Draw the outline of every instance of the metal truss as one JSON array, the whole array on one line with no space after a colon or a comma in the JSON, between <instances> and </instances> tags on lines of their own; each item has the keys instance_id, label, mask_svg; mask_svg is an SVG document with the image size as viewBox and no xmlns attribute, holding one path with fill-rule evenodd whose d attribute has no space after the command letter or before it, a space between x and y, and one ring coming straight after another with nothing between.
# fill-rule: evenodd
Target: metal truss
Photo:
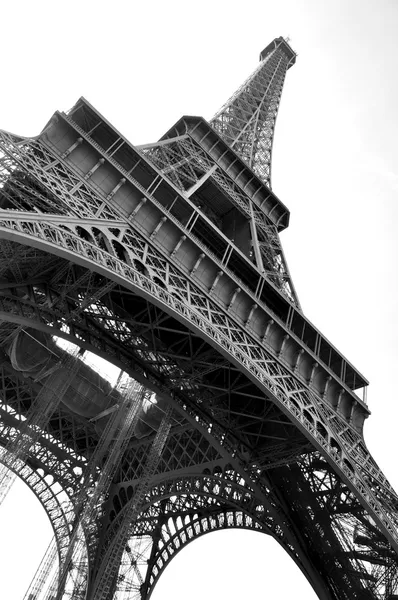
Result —
<instances>
[{"instance_id":1,"label":"metal truss","mask_svg":"<svg viewBox=\"0 0 398 600\"><path fill-rule=\"evenodd\" d=\"M250 488L245 487L243 480L235 475L231 465L222 468L216 466L212 474L208 468L201 476L187 476L174 480L163 481L151 491L151 507L145 511L134 527L135 533L128 543L118 581L119 598L124 598L122 592L131 594L132 598L148 597L164 569L173 557L190 541L205 533L228 527L241 527L250 528L273 535L297 563L305 573L305 568L289 542L286 525L279 522L277 516L258 501ZM340 537L345 531L335 522L325 521L314 492L304 499L307 505L296 506L301 502L297 489L303 485L309 487L302 478L295 473L294 488L291 498L291 511L304 532L307 528L302 518L317 519L317 530L311 542L320 554L321 562L318 566L327 582L328 589L334 590L337 598L377 598L375 591L378 585L383 598L385 589L384 579L390 566L391 550L387 549L383 559L376 555L371 556L358 550L358 535L355 539L356 547L346 538L347 546L342 550ZM340 508L335 513L333 521L354 518ZM377 564L376 570L371 563L373 559ZM362 510L357 520L364 517ZM369 533L366 543L371 543ZM244 513L238 510L244 506ZM365 585L358 584L361 579Z\"/></svg>"},{"instance_id":2,"label":"metal truss","mask_svg":"<svg viewBox=\"0 0 398 600\"><path fill-rule=\"evenodd\" d=\"M33 328L49 336L60 336L111 361L157 395L162 412L173 407L173 420L140 440L130 436L112 471L112 484L91 516L94 533L82 564L78 595L89 585L89 599L97 598L101 587L107 600L115 594L147 599L165 566L186 543L209 530L243 525L272 535L296 562L319 596L328 600L387 599L397 590L398 498L365 446L361 428L369 410L355 392L368 383L301 314L279 243L279 230L286 225L286 210L270 191L259 185L257 175L268 183L272 136L284 74L296 56L281 38L264 50L259 69L211 123L234 151L207 125L182 121L175 136L137 151L83 100L67 115L57 114L39 138L28 140L0 131L0 271L1 425L0 442L5 446L16 437L38 391L37 382L23 378L13 369L7 354L10 338L23 328ZM41 470L68 496L82 497L85 472L101 436L94 423L59 405L28 453L26 465L35 473ZM231 209L250 223L253 252L229 239L218 222ZM57 537L61 558L65 558L72 530L66 519L64 541ZM111 577L105 576L103 559L112 559Z\"/></svg>"},{"instance_id":3,"label":"metal truss","mask_svg":"<svg viewBox=\"0 0 398 600\"><path fill-rule=\"evenodd\" d=\"M70 523L73 512L73 507L68 497L60 487L58 480L51 474L51 465L48 465L48 472L46 473L36 465L30 466L29 461L25 463L21 462L14 464L14 473L31 489L42 505L50 521L53 528L56 542L58 555L61 560L67 550L70 531ZM3 461L4 451L3 448L0 457L0 461Z\"/></svg>"},{"instance_id":4,"label":"metal truss","mask_svg":"<svg viewBox=\"0 0 398 600\"><path fill-rule=\"evenodd\" d=\"M96 540L98 536L98 521L101 515L101 507L116 469L137 421L145 391L143 387L130 380L124 387L125 394L120 394L121 399L120 404L109 419L99 439L95 450L92 454L84 470L84 477L80 486L79 492L73 500L75 518L69 544L68 551L60 568L57 597L62 598L64 593L68 588L68 577L73 566L76 562L76 552L80 556L80 548L84 549L86 545L91 563L94 559L93 550L96 551ZM79 597L75 586L73 586L73 593L75 597ZM78 584L80 590L81 584L79 579ZM84 581L87 581L87 573Z\"/></svg>"},{"instance_id":5,"label":"metal truss","mask_svg":"<svg viewBox=\"0 0 398 600\"><path fill-rule=\"evenodd\" d=\"M284 81L287 69L294 63L295 55L283 38L279 38L264 51L265 55L259 66L211 120L212 125L226 141L243 159L266 185L271 186L271 158L273 138L276 119Z\"/></svg>"},{"instance_id":6,"label":"metal truss","mask_svg":"<svg viewBox=\"0 0 398 600\"><path fill-rule=\"evenodd\" d=\"M390 545L386 544L373 522L368 516L353 493L343 485L324 460L319 455L315 454L305 458L298 466L305 478L307 487L306 491L307 499L312 498L311 503L314 507L314 514L309 509L306 515L316 519L318 507L325 508L330 512L332 516L329 527L334 531L341 545L340 555L344 553L350 560L352 565L360 566L369 588L369 597L388 597L393 594L397 587L398 579L398 567L395 555ZM288 477L296 477L295 467L290 465ZM348 577L352 576L352 568L347 573ZM315 507L314 498L318 499Z\"/></svg>"},{"instance_id":7,"label":"metal truss","mask_svg":"<svg viewBox=\"0 0 398 600\"><path fill-rule=\"evenodd\" d=\"M157 519L157 529L150 535L138 533L137 536L132 535L125 550L118 577L116 598L121 599L127 597L132 600L144 597L149 598L157 581L172 558L190 542L207 533L228 528L242 528L263 531L262 525L244 513L233 509L222 508L213 501L199 502L199 498L195 493L191 499L182 496L164 501L160 504Z\"/></svg>"},{"instance_id":8,"label":"metal truss","mask_svg":"<svg viewBox=\"0 0 398 600\"><path fill-rule=\"evenodd\" d=\"M148 454L144 470L133 497L126 507L119 522L117 531L112 536L106 535L99 556L99 566L93 586L92 597L99 600L106 600L115 587L115 581L118 574L124 549L128 541L131 524L136 521L140 513L153 476L157 467L168 437L172 423L172 411L170 405L165 412Z\"/></svg>"},{"instance_id":9,"label":"metal truss","mask_svg":"<svg viewBox=\"0 0 398 600\"><path fill-rule=\"evenodd\" d=\"M322 445L323 449L327 451L329 460L331 456L338 467L339 465L345 476L346 474L351 475L350 479L353 479L359 475L351 473L351 466L347 467L348 459L348 454L341 454L335 449L339 447L339 441L342 447L344 439L338 438L334 432L333 438L325 439L323 430L318 426L314 426L313 422L309 420L310 413L319 415L320 408L318 401L315 406L309 406L308 398L310 397L308 392L303 391L301 387L294 393L294 389L289 388L292 382L291 377L287 378L286 376L286 372L280 372L280 375L278 379L278 371L275 371L275 362L270 362L270 356L264 357L260 364L268 365L268 366L272 365L272 370L268 377L271 377L268 391L272 391L273 396L279 398L277 399L283 398L284 403L290 410L291 415L295 417L297 421L303 425L308 427L308 431L315 438L319 445ZM212 437L218 437L223 447L235 455L236 453L236 444L233 443L229 445L226 437L225 436L225 430L221 427L218 429L215 423L207 417L207 420L197 422L196 426L202 423L202 428L208 430L211 426L211 433ZM350 439L351 445L350 443L351 450L354 445L352 442L357 438L362 441L362 438L357 434L355 435L353 431L349 431L345 422L344 425L344 430L347 446ZM181 312L185 315L187 314L187 306L179 300L176 304L175 296L171 296L173 302L173 306L179 308ZM155 290L162 299L166 298L164 291L164 289L156 285L151 288L151 293L152 299L155 295ZM140 356L146 355L146 365L153 361L153 352L149 351L143 353L142 343L138 353L142 355ZM230 356L232 352L236 353L236 348L231 345L231 339L234 339L232 333L228 336L227 341L230 351ZM376 506L378 510L377 516L381 515L388 518L390 515L380 511L381 506ZM254 469L251 466L251 478L254 472L255 479L258 477L258 469ZM205 325L208 332L210 327L206 324L208 316L205 320L202 320L202 331ZM331 415L337 423L340 421L330 408L330 415ZM144 277L142 280L148 285L152 286L153 282ZM367 494L371 493L373 496L373 490L369 485L366 490ZM170 365L167 367L167 361L165 365L167 373L170 375ZM125 343L128 336L122 334L121 338ZM193 314L195 320L199 317L196 311ZM283 393L279 391L282 382L284 392ZM217 339L220 339L219 330L219 326L218 328ZM370 459L368 462L368 468L372 466ZM298 400L301 400L301 410L298 404ZM197 406L195 412L195 419L197 419ZM390 494L387 487L385 494ZM164 361L161 361L160 366L163 367ZM242 356L240 349L238 357ZM367 464L362 461L362 467ZM109 268L109 254L107 258ZM266 377L263 376L263 380L267 381ZM243 364L247 365L247 359L244 364L242 360ZM194 390L188 389L189 393ZM307 401L303 404L303 399ZM348 460L352 461L352 456ZM173 383L171 379L169 383ZM289 383L289 387L285 385ZM239 340L240 336L239 337L235 339ZM314 408L316 407L316 414ZM261 361L257 361L258 364ZM287 392L290 392L288 396ZM369 479L369 473L367 477ZM351 465L352 462L348 463ZM175 366L173 370L175 371ZM373 506L375 506L374 501Z\"/></svg>"},{"instance_id":10,"label":"metal truss","mask_svg":"<svg viewBox=\"0 0 398 600\"><path fill-rule=\"evenodd\" d=\"M159 170L166 177L178 188L187 194L216 226L222 227L221 219L216 210L216 204L213 199L212 203L206 202L205 197L199 195L197 191L203 182L212 183L219 194L226 194L235 206L248 218L254 220L262 259L261 269L264 275L271 280L288 299L299 307L299 303L294 288L283 252L279 236L278 229L264 213L251 203L243 189L235 183L225 170L220 168L216 161L188 134L179 137L140 147L142 154L150 160Z\"/></svg>"},{"instance_id":11,"label":"metal truss","mask_svg":"<svg viewBox=\"0 0 398 600\"><path fill-rule=\"evenodd\" d=\"M318 429L312 425L314 424L308 420L308 415L311 414L308 409L312 408L306 403L303 407L302 412L297 409L296 401L292 397L291 399L291 395L286 398L284 395L285 402L290 404L290 407L294 407L296 410L296 414L299 421L304 423L305 426L308 422L311 425L312 433ZM345 465L344 460L348 460L345 457L338 454L335 449L336 447L336 441L333 437L330 443L330 453L333 457L335 461L340 463L344 470ZM276 372L272 375L274 375L272 387L273 393L277 392L277 388L275 384L277 381L275 378ZM223 439L225 437L225 433L221 429L220 431L222 444L225 445L227 440ZM211 422L212 429L212 433L213 437L216 432L215 424ZM302 398L305 393L301 392L297 394L297 398ZM325 443L324 437L320 433L321 437L317 439L322 439L324 442L324 447L329 447ZM236 449L232 445L230 452L236 453ZM208 428L210 424L209 422L205 422L204 425L205 428ZM164 292L163 288L159 288L161 291L162 297L164 297ZM285 385L288 379L281 378ZM152 298L154 295L154 287L152 290ZM186 315L186 308L184 305L184 312ZM179 307L183 303L179 302ZM263 364L267 364L265 359ZM333 415L336 421L336 415ZM347 431L347 427L345 423L345 428ZM269 364L269 357L267 357L268 362ZM354 432L350 432L351 436ZM319 410L319 405L316 409ZM175 302L174 297L173 298L173 302ZM149 359L147 362L150 363ZM147 281L146 278L143 279ZM123 337L126 339L126 336ZM333 443L334 440L334 445Z\"/></svg>"},{"instance_id":12,"label":"metal truss","mask_svg":"<svg viewBox=\"0 0 398 600\"><path fill-rule=\"evenodd\" d=\"M61 401L64 394L69 385L70 379L75 377L79 368L79 360L72 354L64 357L49 370L46 363L41 370L41 375L49 375L26 415L25 421L21 425L21 429L14 438L9 438L3 458L4 465L0 472L0 504L5 497L12 483L7 474L7 469L13 470L16 463L25 462L30 448L37 442L55 409ZM65 375L61 377L59 371L60 367L65 368Z\"/></svg>"},{"instance_id":13,"label":"metal truss","mask_svg":"<svg viewBox=\"0 0 398 600\"><path fill-rule=\"evenodd\" d=\"M329 451L331 457L340 467L345 476L356 481L355 466L363 471L363 492L370 500L373 494L366 484L366 480L375 478L383 486L388 497L392 492L386 481L367 453L361 436L349 428L340 416L321 399L315 399L290 372L277 362L267 351L251 341L248 333L242 330L229 318L192 286L187 287L188 282L184 281L184 289L179 285L177 298L152 280L107 252L64 231L47 224L43 227L39 222L24 222L18 219L13 223L2 221L0 225L4 228L11 227L14 231L18 229L33 238L38 236L70 253L75 252L81 259L86 256L91 263L95 261L106 268L113 276L140 287L150 296L169 306L207 335L231 356L244 367L280 401L289 415L299 420L300 424L316 441L318 446ZM316 428L316 422L334 424L331 430L335 437L326 436ZM339 442L347 454L336 452L336 447L340 447ZM393 498L390 510L393 515L395 498ZM6 297L2 296L3 306L6 307ZM190 305L184 304L183 297L190 301ZM358 463L354 466L350 463L354 460Z\"/></svg>"},{"instance_id":14,"label":"metal truss","mask_svg":"<svg viewBox=\"0 0 398 600\"><path fill-rule=\"evenodd\" d=\"M140 587L143 597L148 597L153 587L167 564L184 545L199 535L220 528L240 526L253 528L275 535L297 562L303 568L292 544L292 536L268 498L265 505L260 502L253 492L231 466L217 464L212 469L206 468L202 474L178 476L161 481L153 487L147 497L147 504L135 525L129 543L129 556L125 558L131 561L136 552L136 543L140 546L143 538L147 541L145 546L147 554L145 563L135 560L135 567L130 573L131 577L127 579L127 572L123 571L123 581L118 582L120 589ZM119 486L119 496L124 488ZM112 527L117 528L117 520ZM148 543L152 541L149 548Z\"/></svg>"},{"instance_id":15,"label":"metal truss","mask_svg":"<svg viewBox=\"0 0 398 600\"><path fill-rule=\"evenodd\" d=\"M157 540L157 544L152 546L146 578L140 587L141 597L150 597L150 594L164 570L172 558L190 542L208 533L225 529L245 529L263 531L261 525L241 511L213 510L209 509L206 516L203 510L197 513L190 511L177 517L171 517L165 522ZM134 587L134 583L130 580L126 586L126 575L124 581L126 591Z\"/></svg>"},{"instance_id":16,"label":"metal truss","mask_svg":"<svg viewBox=\"0 0 398 600\"><path fill-rule=\"evenodd\" d=\"M197 259L194 263L194 271L200 266L203 254L212 261L212 265L207 265L210 272L214 272L211 291L215 291L216 284L222 285L224 277L229 276L232 286L229 291L232 295L225 304L230 312L234 311L237 299L242 303L242 296L247 296L247 312L245 317L241 316L248 327L254 311L258 308L267 309L270 319L267 324L283 326L285 320L289 326L284 328L283 336L292 338L296 336L306 343L304 332L310 329L312 358L319 364L322 359L322 348L324 341L319 332L313 331L297 312L287 306L285 315L277 314L266 306L264 281L254 270L247 274L248 279L242 280L242 269L248 266L236 261L241 259L234 255L234 249L228 245L220 256L215 254L215 249L197 239L192 233L191 227L182 227L179 220L181 208L174 197L172 207L177 206L175 212L165 211L157 195L160 178L155 172L148 188L154 190L150 192L120 166L120 173L130 177L141 197L131 216L138 217L147 200L162 212L159 216L159 223L163 224L166 214L169 222L179 227L178 238L170 256L170 250L164 256L156 247L158 225L149 237L139 220L134 220L134 227L140 230L130 231L126 225L127 211L119 206L110 207L106 201L106 197L97 186L88 183L87 176L83 178L69 168L42 143L38 149L35 144L33 154L28 146L15 144L7 133L3 137L3 145L5 153L13 157L13 169L9 168L11 172L20 164L50 192L54 188L58 196L67 204L79 209L80 219L58 217L58 223L63 229L68 224L72 231L77 231L81 235L113 253L121 240L129 244L138 236L140 241L131 245L133 249L138 243L137 256L142 269L143 261L155 276L157 271L161 273L160 282L166 272L166 285L173 276L179 278L187 276L182 270L173 268L171 259L176 255L178 265L178 253L185 251L185 243L189 240L195 243L197 250ZM194 210L190 215L189 222L196 222L198 215ZM90 142L105 155L99 145L90 138ZM40 219L51 220L51 215L42 215ZM343 361L339 370L345 371L347 366ZM114 166L118 166L113 158L106 156ZM26 218L34 220L36 216L26 214ZM232 260L241 270L232 268ZM102 218L102 223L100 218L91 220L94 215ZM81 219L87 216L91 217L89 221ZM62 187L62 178L66 183L66 187ZM81 134L82 128L74 125ZM70 188L74 190L73 197L69 192ZM108 226L105 236L103 226ZM97 163L103 165L101 157ZM141 163L139 157L135 167ZM49 178L50 170L54 174ZM208 285L203 291L208 292ZM315 336L315 353L313 342Z\"/></svg>"},{"instance_id":17,"label":"metal truss","mask_svg":"<svg viewBox=\"0 0 398 600\"><path fill-rule=\"evenodd\" d=\"M26 592L23 600L30 600L32 599L37 600L39 594L49 586L51 575L57 560L57 547L55 539L54 537L50 543L36 572Z\"/></svg>"}]
</instances>

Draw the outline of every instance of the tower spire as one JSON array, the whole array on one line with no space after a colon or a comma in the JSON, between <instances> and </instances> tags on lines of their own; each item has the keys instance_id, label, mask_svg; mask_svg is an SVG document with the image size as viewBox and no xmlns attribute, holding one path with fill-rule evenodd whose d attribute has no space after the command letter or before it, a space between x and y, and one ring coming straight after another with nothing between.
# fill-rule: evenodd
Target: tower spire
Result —
<instances>
[{"instance_id":1,"label":"tower spire","mask_svg":"<svg viewBox=\"0 0 398 600\"><path fill-rule=\"evenodd\" d=\"M271 189L271 159L274 129L284 81L287 69L294 64L296 55L287 42L282 36L274 39L260 54L260 64L254 72L233 95L216 114L210 122L213 127L253 170L256 175Z\"/></svg>"}]
</instances>

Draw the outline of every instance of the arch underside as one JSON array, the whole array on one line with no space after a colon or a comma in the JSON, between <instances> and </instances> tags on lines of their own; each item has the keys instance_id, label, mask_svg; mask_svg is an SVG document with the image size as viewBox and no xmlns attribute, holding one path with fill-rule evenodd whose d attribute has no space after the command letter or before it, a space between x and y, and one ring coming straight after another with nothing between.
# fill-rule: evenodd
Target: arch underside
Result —
<instances>
[{"instance_id":1,"label":"arch underside","mask_svg":"<svg viewBox=\"0 0 398 600\"><path fill-rule=\"evenodd\" d=\"M85 465L85 458L78 455L69 443L62 443L58 437L53 436L50 430L44 431L40 439L35 440L26 459L13 460L11 455L7 459L7 448L21 431L22 420L36 399L39 390L37 384L25 378L14 370L2 350L0 369L1 388L0 413L0 463L4 464L14 475L18 477L30 488L42 505L52 525L60 562L64 559L68 548L74 511L71 499L79 488L80 475ZM66 413L60 409L53 419L58 418L61 424ZM73 419L69 426L74 428L77 434L79 429ZM15 324L3 323L10 332L11 324L15 329ZM64 428L67 429L68 425L64 421ZM14 478L11 474L11 485Z\"/></svg>"},{"instance_id":2,"label":"arch underside","mask_svg":"<svg viewBox=\"0 0 398 600\"><path fill-rule=\"evenodd\" d=\"M136 535L132 535L127 548L124 553L118 578L117 591L127 593L132 600L151 597L154 588L165 569L173 558L191 542L205 534L220 530L241 528L269 533L267 526L232 505L223 504L217 496L202 496L197 492L191 495L182 495L164 498L156 504L151 506L136 524ZM147 529L150 516L156 508L156 528L153 532Z\"/></svg>"},{"instance_id":3,"label":"arch underside","mask_svg":"<svg viewBox=\"0 0 398 600\"><path fill-rule=\"evenodd\" d=\"M287 551L322 598L366 598L383 597L388 576L390 589L397 577L391 561L393 554L384 546L384 567L374 550L380 537L375 527L370 531L369 523L355 499L342 486L319 456L315 454L294 467L287 467L269 475L269 484L278 485L278 491L284 493L286 501L291 502L290 524L287 529L280 526L271 508L261 504L241 482L242 490L237 482L238 478L229 464L223 470L216 468L217 475L185 476L183 487L180 480L163 482L151 490L151 504L136 523L122 562L117 589L132 594L132 599L148 598L170 560L191 541L206 533L220 529L240 527L257 530L270 535ZM308 563L297 554L287 534L293 522L300 527L308 542L318 554L315 567L325 583L323 591L312 581L307 569ZM297 498L300 494L306 496L306 506ZM324 511L333 513L325 520ZM318 495L317 502L313 498L316 489ZM370 549L372 534L374 546ZM367 563L366 571L360 567ZM336 573L340 569L341 577Z\"/></svg>"},{"instance_id":4,"label":"arch underside","mask_svg":"<svg viewBox=\"0 0 398 600\"><path fill-rule=\"evenodd\" d=\"M150 300L145 290L124 286L115 278L111 280L104 276L104 268L89 262L78 264L71 255L49 252L50 248L36 248L5 239L0 246L0 268L3 281L0 296L0 338L3 351L17 326L30 327L76 341L81 346L107 358L153 388L167 395L184 418L171 434L155 479L165 473L174 474L182 486L194 468L202 472L233 455L235 463L230 468L234 477L240 477L253 486L256 505L262 507L263 515L245 512L242 497L240 506L220 505L215 509L216 521L221 527L220 515L230 511L244 519L254 519L260 529L265 530L266 515L270 515L273 525L267 529L289 551L319 594L329 598L378 598L384 593L386 576L395 577L393 554L387 542L349 486L272 398L267 396L231 361L211 344L207 338L163 306ZM93 450L98 436L92 424L61 406L49 423L42 442L56 440L59 463L67 456L71 466L81 466ZM5 350L2 355L2 419L13 412L24 415L34 397L34 384L18 375L10 364ZM152 437L132 443L120 467L112 493L119 497L121 489L134 488L141 475L145 457ZM177 537L162 543L174 551L155 547L155 528L149 536L154 547L153 572L149 571L146 595L150 591L164 567L177 550ZM54 462L43 458L40 468L47 469L62 486L79 484L55 467ZM124 505L121 498L104 516L104 526L112 534L112 525ZM17 398L7 390L18 385L21 390ZM35 469L37 454L33 452L29 459ZM152 504L158 510L164 500L157 500ZM8 442L5 430L1 444ZM275 535L276 527L282 535ZM144 517L139 522L148 524Z\"/></svg>"},{"instance_id":5,"label":"arch underside","mask_svg":"<svg viewBox=\"0 0 398 600\"><path fill-rule=\"evenodd\" d=\"M12 473L26 484L34 494L42 506L52 526L57 547L59 560L62 561L68 548L70 535L70 524L73 519L73 506L68 496L61 487L59 483L61 476L52 474L61 470L54 465L54 460L43 460L44 454L49 459L49 451L38 443L34 449L36 455L41 457L35 460L31 456L26 462L18 461L13 466ZM12 429L17 430L11 427L4 426L2 421L0 435L2 445L9 441ZM3 445L0 449L0 463L4 464L5 449Z\"/></svg>"}]
</instances>

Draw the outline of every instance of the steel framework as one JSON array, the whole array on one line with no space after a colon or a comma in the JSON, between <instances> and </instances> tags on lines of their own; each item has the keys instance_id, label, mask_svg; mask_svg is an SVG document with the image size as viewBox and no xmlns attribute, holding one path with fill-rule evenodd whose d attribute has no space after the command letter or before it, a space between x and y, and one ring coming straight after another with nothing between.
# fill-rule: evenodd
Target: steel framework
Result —
<instances>
[{"instance_id":1,"label":"steel framework","mask_svg":"<svg viewBox=\"0 0 398 600\"><path fill-rule=\"evenodd\" d=\"M37 600L53 596L94 599L148 599L168 562L192 539L218 529L238 527L258 530L275 538L299 567L320 598L327 600L394 599L398 582L398 498L366 447L362 426L368 414L365 391L368 382L302 313L278 236L289 223L289 211L270 189L271 150L277 111L286 72L297 57L285 39L279 37L264 49L255 72L209 123L199 117L183 117L156 143L135 148L82 97L68 113L56 113L39 136L30 139L0 131L0 443L5 449L2 460L32 488L45 508L54 528L60 572L50 591L42 583L52 569L48 555L28 591ZM55 377L48 351L57 336L112 362L137 382L112 391L90 367L81 365L45 420L31 417L49 379ZM24 355L27 335L40 340L44 372ZM7 452L30 426L29 443L9 461ZM139 404L131 404L131 386L141 394Z\"/></svg>"}]
</instances>

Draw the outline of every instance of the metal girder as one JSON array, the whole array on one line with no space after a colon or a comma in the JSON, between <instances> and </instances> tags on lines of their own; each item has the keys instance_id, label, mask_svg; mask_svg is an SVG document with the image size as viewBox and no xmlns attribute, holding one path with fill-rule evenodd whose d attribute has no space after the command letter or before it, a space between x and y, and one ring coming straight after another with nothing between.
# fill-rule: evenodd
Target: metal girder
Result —
<instances>
[{"instance_id":1,"label":"metal girder","mask_svg":"<svg viewBox=\"0 0 398 600\"><path fill-rule=\"evenodd\" d=\"M141 586L145 580L148 594L168 562L183 546L196 536L219 527L249 526L275 536L304 572L306 567L301 561L292 544L291 532L275 511L268 500L264 505L229 464L222 467L222 462L211 470L206 468L202 474L191 475L187 474L183 477L177 474L172 478L162 480L150 490L142 514L132 529L132 534L129 544L133 553L135 541L145 536L154 540L152 547L152 556L146 564L141 566L141 572L138 582ZM132 572L133 577L127 583L133 587L137 587L137 574ZM223 519L226 513L240 513L239 518ZM112 524L113 528L117 528L117 519ZM207 529L206 522L211 522L211 527ZM306 575L311 576L307 570Z\"/></svg>"},{"instance_id":2,"label":"metal girder","mask_svg":"<svg viewBox=\"0 0 398 600\"><path fill-rule=\"evenodd\" d=\"M263 51L259 69L218 113L210 126L199 119L183 118L176 138L136 150L83 99L66 115L57 114L38 138L27 140L0 131L0 342L2 349L1 444L13 439L38 390L29 378L24 384L7 357L9 341L25 327L62 337L111 360L174 408L174 419L162 443L163 454L147 470L147 457L157 434L131 440L120 454L111 489L93 518L97 527L86 566L86 579L94 590L105 575L100 559L109 555L117 564L129 533L132 542L125 554L130 564L120 574L125 586L130 571L136 596L147 599L165 565L185 543L208 528L240 525L257 528L275 537L301 569L320 597L330 600L381 599L396 590L398 537L397 496L366 448L361 429L369 410L354 392L367 382L302 315L286 265L277 232L287 224L288 210L259 182L258 176L269 186L273 131L285 73L295 56L281 37ZM94 425L63 407L55 411L26 461L34 469L44 468L68 493L85 491L81 476L100 436ZM223 220L229 212L250 225L246 239L237 243ZM106 596L110 598L117 583L116 569L106 583Z\"/></svg>"},{"instance_id":3,"label":"metal girder","mask_svg":"<svg viewBox=\"0 0 398 600\"><path fill-rule=\"evenodd\" d=\"M166 303L194 326L207 334L219 346L242 365L259 381L264 381L262 371L268 371L270 378L267 388L282 404L287 413L297 419L302 427L316 440L317 445L325 449L330 446L329 458L339 465L346 477L354 478L350 463L356 454L357 467L369 472L372 478L376 476L381 485L386 485L385 480L367 454L361 437L348 427L334 410L321 401L315 401L298 381L271 356L251 341L249 335L241 330L216 308L211 306L211 302L193 289L188 290L190 305L185 304L179 299L185 291L187 281L183 281L183 287L179 286L177 297L115 257L104 251L66 232L49 226L43 230L38 222L24 225L21 221L15 221L12 225L13 229L22 227L34 240L36 234L47 237L46 245L56 243L58 254L63 246L66 252L70 254L70 246L74 247L80 263L88 252L88 262L94 266L94 258L103 273L105 268L120 280L127 280L139 287L153 299ZM321 423L334 422L334 433L340 443L347 448L348 456L340 456L334 451L332 442L315 428L314 424L318 419ZM371 503L372 492L363 480L363 491ZM297 400L303 406L302 412L297 412L296 405ZM391 493L387 485L387 495Z\"/></svg>"},{"instance_id":4,"label":"metal girder","mask_svg":"<svg viewBox=\"0 0 398 600\"><path fill-rule=\"evenodd\" d=\"M197 246L198 253L205 250L212 259L217 269L221 269L225 276L232 277L239 290L239 298L242 302L243 293L251 293L251 297L258 307L263 306L263 300L272 289L264 288L264 279L258 275L252 265L246 275L258 282L254 286L242 280L242 273L237 278L232 263L242 260L230 244L221 260L215 262L214 248L205 247L191 231L192 225L199 215L198 209L191 203L189 210L191 216L188 220L187 226L183 226L184 221L187 217L186 208L182 206L189 201L185 198L175 196L169 209L165 208L161 195L164 191L170 194L174 194L172 189L157 189L153 192L153 183L159 180L159 175L154 169L150 176L152 180L147 188L122 167L109 155L69 117L62 116L78 133L82 133L90 144L103 156L107 156L107 161L129 180L134 187L132 191L138 195L138 203L132 212L116 203L110 207L105 193L101 199L101 188L90 182L86 177L82 177L79 170L67 168L66 163L55 155L53 150L42 144L39 149L34 146L34 152L26 152L25 146L15 146L8 135L3 136L3 146L5 151L15 158L14 169L18 167L18 160L23 162L30 175L42 185L46 186L49 191L53 190L69 205L75 206L79 211L79 215L83 217L95 215L106 217L110 214L115 218L124 217L134 217L134 221L129 224L139 227L139 238L144 241L144 247L141 254L151 271L154 262L158 269L163 258L162 270L166 273L166 283L172 276L177 275L170 261L183 240L191 239ZM166 256L153 249L152 235L145 238L146 232L138 222L144 204L148 199L151 203L151 210L155 207L163 213L162 222L166 215L168 223L178 226L182 236L172 252L166 252ZM291 305L286 316L290 326L284 331L293 339L291 328L293 326L295 336L298 335L303 339L317 335L314 358L319 361L325 341L320 333L314 331L312 326L305 322L303 315L291 310ZM104 237L104 231L93 228L92 233L82 228L78 228L79 234L113 253L115 244L123 241L130 245L131 239L131 234L126 236L114 228L109 228ZM50 177L46 169L46 163L57 164L57 173ZM349 380L366 383L359 374L349 371ZM203 216L206 227L212 226L212 235L218 235L218 229L212 224L210 220ZM338 357L329 349L328 366L333 368L333 363ZM67 188L60 186L61 171L65 171L63 176L66 180ZM347 364L344 360L340 370L339 362L339 375L344 366L345 377L348 373ZM260 190L256 186L252 200L253 203ZM150 167L148 162L145 166L146 178ZM272 313L272 323L276 326L277 321ZM239 264L240 269L249 267L246 261L246 265ZM83 202L86 197L90 197L90 202ZM181 210L186 210L183 220ZM271 214L276 206L272 206L269 214ZM71 188L74 194L68 193ZM262 200L259 209L264 204ZM136 237L138 232L133 232ZM139 178L139 174L133 173ZM143 161L138 160L137 164ZM77 232L74 226L73 231Z\"/></svg>"},{"instance_id":5,"label":"metal girder","mask_svg":"<svg viewBox=\"0 0 398 600\"><path fill-rule=\"evenodd\" d=\"M71 525L74 515L73 506L68 495L64 490L60 489L60 478L56 474L60 469L57 463L59 459L53 457L52 461L48 459L48 452L43 453L37 444L31 453L38 455L39 459L29 460L23 463L21 462L16 463L13 468L13 472L30 488L42 505L51 523L56 541L59 560L62 561L66 554L69 543L71 529ZM0 462L3 462L4 450L2 447L0 455ZM46 460L39 454L46 454Z\"/></svg>"},{"instance_id":6,"label":"metal girder","mask_svg":"<svg viewBox=\"0 0 398 600\"><path fill-rule=\"evenodd\" d=\"M163 367L163 362L162 365ZM225 443L225 442L224 441L224 443Z\"/></svg>"},{"instance_id":7,"label":"metal girder","mask_svg":"<svg viewBox=\"0 0 398 600\"><path fill-rule=\"evenodd\" d=\"M235 183L227 171L221 168L213 157L189 134L156 145L142 146L140 150L159 170L166 177L183 192L187 194L194 203L199 206L210 220L221 227L221 219L204 195L200 191L203 183L212 183L217 194L217 201L220 202L222 195L226 195L234 206L247 218L253 219L258 237L260 251L263 261L262 270L265 276L270 279L288 299L300 307L283 252L277 227L262 211L259 206L253 205L242 187Z\"/></svg>"},{"instance_id":8,"label":"metal girder","mask_svg":"<svg viewBox=\"0 0 398 600\"><path fill-rule=\"evenodd\" d=\"M256 70L243 84L211 120L212 125L228 143L243 159L264 182L271 187L271 155L275 123L286 72L292 61L291 53L286 51L286 42L280 37L276 42L274 47L264 58Z\"/></svg>"}]
</instances>

